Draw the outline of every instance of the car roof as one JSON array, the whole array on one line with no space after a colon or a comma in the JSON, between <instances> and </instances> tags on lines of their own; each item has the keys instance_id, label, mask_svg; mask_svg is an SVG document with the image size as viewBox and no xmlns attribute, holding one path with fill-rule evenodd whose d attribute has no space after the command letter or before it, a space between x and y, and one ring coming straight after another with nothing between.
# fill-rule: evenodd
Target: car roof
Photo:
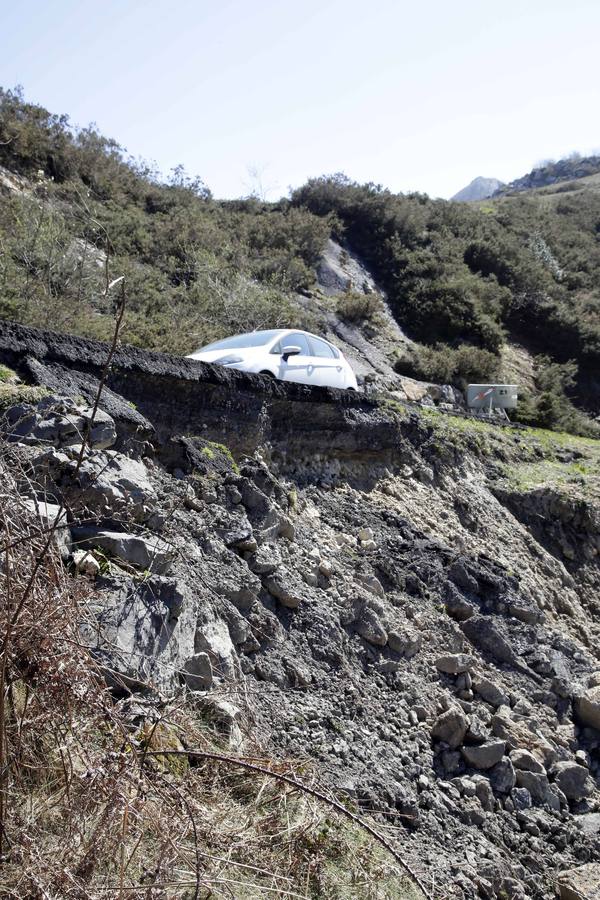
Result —
<instances>
[{"instance_id":1,"label":"car roof","mask_svg":"<svg viewBox=\"0 0 600 900\"><path fill-rule=\"evenodd\" d=\"M285 329L257 329L251 332L247 332L229 336L232 338L240 337L253 334L261 334L272 331L273 335L272 341L277 341L283 336L288 334L299 333L307 335L316 339L321 340L329 344L335 348L337 352L343 355L339 347L324 337L305 330L300 328L289 328Z\"/></svg>"}]
</instances>

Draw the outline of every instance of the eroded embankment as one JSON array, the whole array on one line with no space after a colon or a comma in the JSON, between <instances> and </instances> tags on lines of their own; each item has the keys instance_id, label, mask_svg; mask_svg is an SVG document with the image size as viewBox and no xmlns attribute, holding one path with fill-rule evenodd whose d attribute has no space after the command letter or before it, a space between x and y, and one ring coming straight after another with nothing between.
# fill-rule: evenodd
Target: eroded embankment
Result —
<instances>
[{"instance_id":1,"label":"eroded embankment","mask_svg":"<svg viewBox=\"0 0 600 900\"><path fill-rule=\"evenodd\" d=\"M328 458L341 460L364 457L366 461L376 453L384 463L387 455L393 454L398 442L398 427L394 417L385 414L366 395L276 381L173 356L120 346L114 354L101 404L117 423L120 441L151 440L167 452L167 444L180 435L206 438L226 444L234 454L252 453L259 447L269 446L287 466L309 465L320 451ZM93 402L107 357L108 344L0 321L0 360L34 383ZM177 448L172 447L174 463Z\"/></svg>"}]
</instances>

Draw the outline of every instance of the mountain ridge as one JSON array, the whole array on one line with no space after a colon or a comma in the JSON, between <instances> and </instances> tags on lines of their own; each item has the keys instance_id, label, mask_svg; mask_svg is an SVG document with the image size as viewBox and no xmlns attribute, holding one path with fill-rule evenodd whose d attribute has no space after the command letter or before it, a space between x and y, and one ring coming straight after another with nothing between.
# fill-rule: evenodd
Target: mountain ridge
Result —
<instances>
[{"instance_id":1,"label":"mountain ridge","mask_svg":"<svg viewBox=\"0 0 600 900\"><path fill-rule=\"evenodd\" d=\"M501 196L524 192L570 181L576 181L600 173L600 155L591 155L583 158L580 154L573 154L555 161L548 161L535 167L525 175L501 186L496 192L496 196Z\"/></svg>"}]
</instances>

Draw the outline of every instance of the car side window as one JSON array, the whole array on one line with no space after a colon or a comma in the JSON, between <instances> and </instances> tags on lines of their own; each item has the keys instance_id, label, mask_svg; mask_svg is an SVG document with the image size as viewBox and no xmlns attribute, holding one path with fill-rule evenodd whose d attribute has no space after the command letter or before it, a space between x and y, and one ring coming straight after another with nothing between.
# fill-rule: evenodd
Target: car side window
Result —
<instances>
[{"instance_id":1,"label":"car side window","mask_svg":"<svg viewBox=\"0 0 600 900\"><path fill-rule=\"evenodd\" d=\"M272 354L277 355L281 355L282 350L281 343L279 340L273 347L270 352Z\"/></svg>"},{"instance_id":2,"label":"car side window","mask_svg":"<svg viewBox=\"0 0 600 900\"><path fill-rule=\"evenodd\" d=\"M312 355L306 336L300 333L294 333L285 337L281 342L283 346L298 346L301 351L301 355L306 356Z\"/></svg>"},{"instance_id":3,"label":"car side window","mask_svg":"<svg viewBox=\"0 0 600 900\"><path fill-rule=\"evenodd\" d=\"M328 358L336 358L336 354L333 347L332 347L326 342L320 339L311 336L309 340L312 350L312 355L317 357Z\"/></svg>"}]
</instances>

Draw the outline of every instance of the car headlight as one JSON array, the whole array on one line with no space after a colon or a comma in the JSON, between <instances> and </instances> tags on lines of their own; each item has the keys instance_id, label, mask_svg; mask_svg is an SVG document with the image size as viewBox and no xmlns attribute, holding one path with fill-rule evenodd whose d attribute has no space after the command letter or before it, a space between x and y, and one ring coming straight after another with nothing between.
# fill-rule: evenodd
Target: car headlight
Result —
<instances>
[{"instance_id":1,"label":"car headlight","mask_svg":"<svg viewBox=\"0 0 600 900\"><path fill-rule=\"evenodd\" d=\"M240 356L232 355L228 355L215 360L214 363L222 365L229 365L239 363L243 361L243 358Z\"/></svg>"}]
</instances>

